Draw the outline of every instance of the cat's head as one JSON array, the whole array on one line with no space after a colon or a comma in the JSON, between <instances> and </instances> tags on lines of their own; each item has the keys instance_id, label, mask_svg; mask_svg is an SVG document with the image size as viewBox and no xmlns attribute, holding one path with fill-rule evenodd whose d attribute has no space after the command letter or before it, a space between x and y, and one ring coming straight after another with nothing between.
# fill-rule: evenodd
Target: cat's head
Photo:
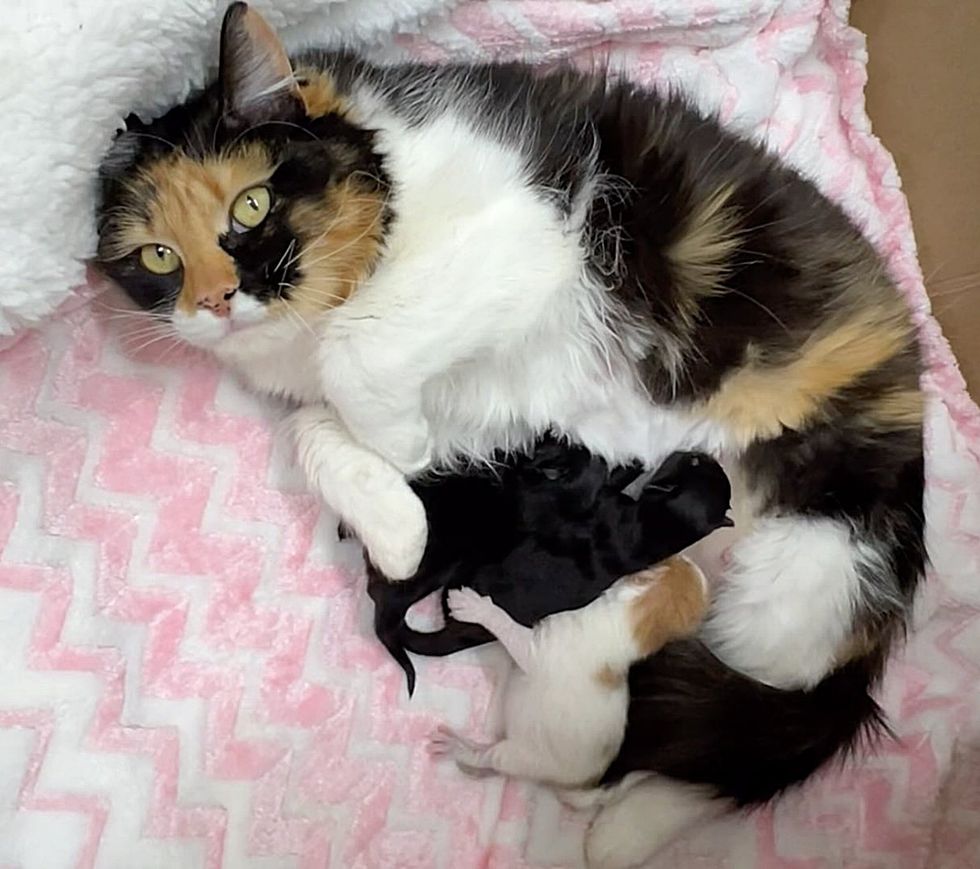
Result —
<instances>
[{"instance_id":1,"label":"cat's head","mask_svg":"<svg viewBox=\"0 0 980 869\"><path fill-rule=\"evenodd\" d=\"M303 325L319 313L344 301L374 265L379 254L387 218L387 182L370 133L347 122L347 109L330 76L319 68L294 68L270 25L242 2L230 6L222 24L219 79L201 93L147 125L132 117L115 141L102 166L97 267L141 307L172 324L177 334L196 346L214 347L233 333L272 319Z\"/></svg>"}]
</instances>

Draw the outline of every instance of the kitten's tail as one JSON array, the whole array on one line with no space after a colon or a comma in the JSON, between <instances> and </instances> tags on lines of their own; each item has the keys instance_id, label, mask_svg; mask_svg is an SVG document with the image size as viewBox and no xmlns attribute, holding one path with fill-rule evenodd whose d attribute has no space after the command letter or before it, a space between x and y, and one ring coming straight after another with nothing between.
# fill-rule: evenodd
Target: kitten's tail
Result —
<instances>
[{"instance_id":1,"label":"kitten's tail","mask_svg":"<svg viewBox=\"0 0 980 869\"><path fill-rule=\"evenodd\" d=\"M375 602L374 627L376 636L405 674L409 697L413 696L416 683L416 671L400 640L400 632L404 625L405 612L412 601L390 596L390 590L385 580L372 577L369 581L369 593Z\"/></svg>"},{"instance_id":2,"label":"kitten's tail","mask_svg":"<svg viewBox=\"0 0 980 869\"><path fill-rule=\"evenodd\" d=\"M479 624L459 622L448 616L445 626L437 631L429 632L418 631L403 624L398 633L398 640L405 649L416 654L428 656L445 656L463 650L495 641L495 637L485 628Z\"/></svg>"},{"instance_id":3,"label":"kitten's tail","mask_svg":"<svg viewBox=\"0 0 980 869\"><path fill-rule=\"evenodd\" d=\"M416 684L416 671L405 649L400 643L398 637L398 631L381 631L376 631L379 639L394 660L401 668L405 674L408 694L411 699L413 695Z\"/></svg>"}]
</instances>

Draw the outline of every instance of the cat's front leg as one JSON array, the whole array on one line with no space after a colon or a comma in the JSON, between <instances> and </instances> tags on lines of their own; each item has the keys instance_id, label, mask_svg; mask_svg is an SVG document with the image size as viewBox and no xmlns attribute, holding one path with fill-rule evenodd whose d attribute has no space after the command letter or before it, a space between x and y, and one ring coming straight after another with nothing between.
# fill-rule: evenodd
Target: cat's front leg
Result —
<instances>
[{"instance_id":1,"label":"cat's front leg","mask_svg":"<svg viewBox=\"0 0 980 869\"><path fill-rule=\"evenodd\" d=\"M334 409L326 406L310 406L295 411L289 420L299 460L308 480L325 501L356 534L366 549L371 562L390 580L402 580L411 577L417 570L427 542L427 522L423 504L409 486L401 473L384 459L355 440Z\"/></svg>"},{"instance_id":2,"label":"cat's front leg","mask_svg":"<svg viewBox=\"0 0 980 869\"><path fill-rule=\"evenodd\" d=\"M327 399L337 410L355 440L377 453L405 475L410 476L428 467L432 459L429 427L421 406L421 384L410 363L392 358L398 347L381 347L373 340L358 340L329 331L320 347L321 379Z\"/></svg>"},{"instance_id":3,"label":"cat's front leg","mask_svg":"<svg viewBox=\"0 0 980 869\"><path fill-rule=\"evenodd\" d=\"M446 417L448 407L434 408L423 402L424 390L434 383L455 376L473 376L464 364L475 365L484 357L506 357L512 347L518 358L541 323L582 276L582 254L576 234L568 232L561 214L533 191L521 188L479 198L453 220L404 216L399 220L386 257L350 298L325 316L319 343L320 374L326 396L357 438L409 474L428 466L433 447L429 425L438 430L437 452L459 435L465 438L473 432L461 431L462 420L480 420L483 408L465 405ZM506 402L506 391L497 398Z\"/></svg>"}]
</instances>

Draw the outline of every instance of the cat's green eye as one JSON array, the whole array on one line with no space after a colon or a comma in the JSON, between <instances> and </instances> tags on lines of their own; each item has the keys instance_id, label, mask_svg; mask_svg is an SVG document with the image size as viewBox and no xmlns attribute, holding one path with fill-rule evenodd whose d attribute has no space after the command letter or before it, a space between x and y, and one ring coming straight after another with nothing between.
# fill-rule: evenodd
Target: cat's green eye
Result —
<instances>
[{"instance_id":1,"label":"cat's green eye","mask_svg":"<svg viewBox=\"0 0 980 869\"><path fill-rule=\"evenodd\" d=\"M181 259L171 248L161 244L146 244L140 250L140 260L143 267L153 274L166 275L173 273L181 266Z\"/></svg>"},{"instance_id":2,"label":"cat's green eye","mask_svg":"<svg viewBox=\"0 0 980 869\"><path fill-rule=\"evenodd\" d=\"M233 224L245 230L254 228L260 225L269 213L271 206L271 195L267 187L258 186L249 189L240 194L232 206L231 213Z\"/></svg>"}]
</instances>

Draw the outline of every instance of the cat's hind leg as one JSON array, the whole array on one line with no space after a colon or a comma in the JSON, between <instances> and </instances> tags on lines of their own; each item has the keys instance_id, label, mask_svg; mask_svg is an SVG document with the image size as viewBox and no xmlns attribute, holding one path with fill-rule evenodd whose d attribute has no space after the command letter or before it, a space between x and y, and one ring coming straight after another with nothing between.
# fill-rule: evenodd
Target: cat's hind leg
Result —
<instances>
[{"instance_id":1,"label":"cat's hind leg","mask_svg":"<svg viewBox=\"0 0 980 869\"><path fill-rule=\"evenodd\" d=\"M661 849L698 823L711 819L722 813L727 806L715 800L702 788L651 775L631 787L617 800L602 807L588 830L585 845L587 869L630 869L644 865Z\"/></svg>"}]
</instances>

